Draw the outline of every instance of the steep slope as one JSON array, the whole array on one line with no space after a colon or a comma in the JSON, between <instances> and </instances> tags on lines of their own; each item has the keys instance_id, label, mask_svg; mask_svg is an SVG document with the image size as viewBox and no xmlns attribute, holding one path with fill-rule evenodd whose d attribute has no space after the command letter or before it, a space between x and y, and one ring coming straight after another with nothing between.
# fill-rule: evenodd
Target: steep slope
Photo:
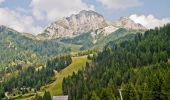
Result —
<instances>
[{"instance_id":1,"label":"steep slope","mask_svg":"<svg viewBox=\"0 0 170 100\"><path fill-rule=\"evenodd\" d=\"M102 28L106 26L107 26L107 22L105 20L103 16L93 11L86 11L84 10L75 15L74 14L69 17L63 18L53 23L45 29L44 33L48 34L50 38L51 37L56 38L60 37L64 37L69 36L69 37L74 36L79 34L88 32L93 31L95 31L97 29Z\"/></svg>"}]
</instances>

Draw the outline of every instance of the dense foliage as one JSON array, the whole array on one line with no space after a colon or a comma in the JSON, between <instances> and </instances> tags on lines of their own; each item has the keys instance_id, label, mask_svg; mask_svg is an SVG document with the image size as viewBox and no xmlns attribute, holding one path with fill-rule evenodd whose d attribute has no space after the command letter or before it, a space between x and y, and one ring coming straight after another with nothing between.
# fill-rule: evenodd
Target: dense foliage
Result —
<instances>
[{"instance_id":1,"label":"dense foliage","mask_svg":"<svg viewBox=\"0 0 170 100\"><path fill-rule=\"evenodd\" d=\"M70 38L65 38L61 39L61 43L62 42L69 44L72 44L81 45L80 51L81 50L90 49L88 48L92 47L93 43L92 42L93 39L90 33L83 33L77 36L78 37Z\"/></svg>"},{"instance_id":2,"label":"dense foliage","mask_svg":"<svg viewBox=\"0 0 170 100\"><path fill-rule=\"evenodd\" d=\"M120 97L118 89L121 89L122 94L124 100L166 100L170 99L170 65L169 61L170 55L170 24L166 25L166 26L152 30L147 31L143 34L136 34L134 40L130 41L124 41L118 45L113 43L115 42L110 42L105 48L104 52L99 53L97 57L94 57L92 62L86 64L86 69L83 71L79 71L75 76L75 74L63 80L63 88L64 94L68 94L70 100L111 100L120 99Z\"/></svg>"}]
</instances>

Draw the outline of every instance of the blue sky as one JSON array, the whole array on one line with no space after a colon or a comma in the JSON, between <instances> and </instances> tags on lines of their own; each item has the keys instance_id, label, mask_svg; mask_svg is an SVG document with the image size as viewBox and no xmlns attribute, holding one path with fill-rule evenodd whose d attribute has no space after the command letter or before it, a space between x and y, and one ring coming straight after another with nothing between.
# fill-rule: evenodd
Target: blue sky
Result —
<instances>
[{"instance_id":1,"label":"blue sky","mask_svg":"<svg viewBox=\"0 0 170 100\"><path fill-rule=\"evenodd\" d=\"M131 17L132 18L137 21L143 19L141 18L145 19L143 22L149 19L153 19L156 22L162 23L159 21L165 21L163 22L169 21L170 15L170 8L169 3L170 5L170 0L0 0L0 24L1 24L14 28L19 31L28 32L32 32L36 33L42 31L44 27L45 27L50 23L62 17L67 16L68 16L73 13L77 13L81 10L85 9L89 10L90 9L94 10L101 14L109 21L113 21L121 17L122 16L127 16L136 15ZM15 20L14 24L7 21L12 21L12 20ZM9 15L9 18L5 17Z\"/></svg>"}]
</instances>

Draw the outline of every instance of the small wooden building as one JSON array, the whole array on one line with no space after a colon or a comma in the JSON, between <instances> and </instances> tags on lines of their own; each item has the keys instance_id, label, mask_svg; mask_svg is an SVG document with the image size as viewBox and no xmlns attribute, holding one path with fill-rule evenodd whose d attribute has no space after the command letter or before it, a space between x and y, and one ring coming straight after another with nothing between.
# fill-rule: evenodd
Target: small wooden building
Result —
<instances>
[{"instance_id":1,"label":"small wooden building","mask_svg":"<svg viewBox=\"0 0 170 100\"><path fill-rule=\"evenodd\" d=\"M170 57L168 60L169 64L170 62Z\"/></svg>"},{"instance_id":2,"label":"small wooden building","mask_svg":"<svg viewBox=\"0 0 170 100\"><path fill-rule=\"evenodd\" d=\"M66 96L53 96L53 100L68 100L68 95L64 95Z\"/></svg>"}]
</instances>

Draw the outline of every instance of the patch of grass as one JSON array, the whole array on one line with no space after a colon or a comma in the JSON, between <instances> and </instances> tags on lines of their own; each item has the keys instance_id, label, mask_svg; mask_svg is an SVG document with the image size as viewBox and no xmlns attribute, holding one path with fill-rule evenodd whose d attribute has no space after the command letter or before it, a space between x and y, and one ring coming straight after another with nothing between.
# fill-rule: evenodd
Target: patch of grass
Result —
<instances>
[{"instance_id":1,"label":"patch of grass","mask_svg":"<svg viewBox=\"0 0 170 100\"><path fill-rule=\"evenodd\" d=\"M50 84L48 89L46 90L49 90L52 96L58 95L62 95L62 82L64 78L64 77L68 77L68 76L73 74L74 71L75 73L79 71L77 70L82 70L80 69L84 68L85 65L87 61L87 56L82 56L80 57L73 57L72 60L72 64L71 64L59 73L57 74L55 78L56 78L56 82L55 80L52 84Z\"/></svg>"}]
</instances>

